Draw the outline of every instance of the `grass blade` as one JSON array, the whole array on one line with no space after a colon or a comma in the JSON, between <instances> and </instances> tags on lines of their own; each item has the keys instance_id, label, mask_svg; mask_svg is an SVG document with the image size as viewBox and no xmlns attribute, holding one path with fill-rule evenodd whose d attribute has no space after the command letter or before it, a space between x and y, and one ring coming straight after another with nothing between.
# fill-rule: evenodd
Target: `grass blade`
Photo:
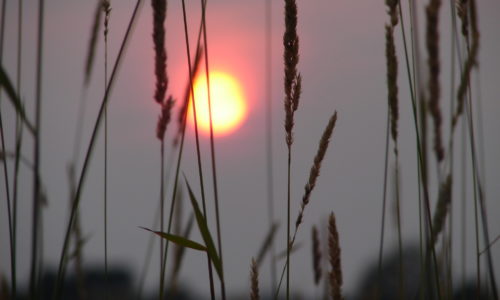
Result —
<instances>
[{"instance_id":1,"label":"grass blade","mask_svg":"<svg viewBox=\"0 0 500 300\"><path fill-rule=\"evenodd\" d=\"M144 227L140 227L140 228L151 232L163 238L183 247L191 248L192 249L202 251L207 251L207 247L201 244L188 239L181 236L170 234L164 232L158 231L154 231L150 229Z\"/></svg>"},{"instance_id":2,"label":"grass blade","mask_svg":"<svg viewBox=\"0 0 500 300\"><path fill-rule=\"evenodd\" d=\"M268 233L265 238L258 253L256 261L257 267L259 267L268 251L271 249L272 253L271 254L272 256L276 256L275 255L274 251L272 251L272 245L273 245L277 230L279 226L279 224L278 223L274 223L269 230ZM271 260L273 261L276 259L274 258Z\"/></svg>"},{"instance_id":3,"label":"grass blade","mask_svg":"<svg viewBox=\"0 0 500 300\"><path fill-rule=\"evenodd\" d=\"M8 96L11 101L17 112L21 117L22 120L25 124L31 133L34 135L35 131L34 127L29 120L28 120L21 102L7 74L2 66L0 66L0 87L4 88Z\"/></svg>"},{"instance_id":4,"label":"grass blade","mask_svg":"<svg viewBox=\"0 0 500 300\"><path fill-rule=\"evenodd\" d=\"M192 204L196 219L198 227L207 247L207 251L219 277L222 278L222 269L220 260L218 255L211 235L205 218L202 213L200 209L196 199L188 182L185 177L185 181L188 188L190 199Z\"/></svg>"},{"instance_id":5,"label":"grass blade","mask_svg":"<svg viewBox=\"0 0 500 300\"><path fill-rule=\"evenodd\" d=\"M62 286L65 270L68 242L69 244L69 237L73 224L76 212L81 198L80 198L87 172L90 159L93 152L98 131L102 118L105 107L109 99L110 93L114 84L115 77L125 51L127 43L129 39L141 6L142 0L137 0L130 20L113 68L109 79L107 88L101 104L88 147L83 164L73 202L67 228L59 261L58 273L56 282L55 291L53 299L60 299Z\"/></svg>"}]
</instances>

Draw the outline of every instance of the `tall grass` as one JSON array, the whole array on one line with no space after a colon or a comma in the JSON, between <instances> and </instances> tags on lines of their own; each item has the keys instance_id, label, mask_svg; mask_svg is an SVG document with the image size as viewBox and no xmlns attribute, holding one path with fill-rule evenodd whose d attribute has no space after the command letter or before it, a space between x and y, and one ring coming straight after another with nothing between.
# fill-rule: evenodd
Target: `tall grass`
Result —
<instances>
[{"instance_id":1,"label":"tall grass","mask_svg":"<svg viewBox=\"0 0 500 300\"><path fill-rule=\"evenodd\" d=\"M428 0L424 5L415 1L386 0L379 5L387 11L384 35L385 43L387 102L381 102L387 108L378 265L377 289L372 299L380 299L383 291L383 263L386 228L387 187L391 178L388 173L390 158L395 162L394 176L398 257L398 290L390 291L401 299L416 297L423 299L450 299L455 285L454 248L458 230L461 235L461 273L465 275L467 222L466 205L469 199L474 208L475 270L476 291L478 300L485 291L494 299L498 299L492 249L498 238L491 239L486 202L482 122L481 114L474 114L480 97L472 91L481 84L473 82L479 59L480 31L478 24L477 2L473 0L450 1L451 21L451 72L449 104L442 96L447 87L442 78L444 60L441 54L444 45L442 19L443 0ZM211 62L207 23L211 10L207 10L207 0L201 0L201 16L195 55L191 51L188 13L185 1L181 2L184 41L188 74L185 93L179 104L168 88L166 28L167 0L152 0L153 22L153 44L155 55L155 79L154 100L161 106L155 134L160 143L159 231L152 231L160 236L158 297L164 300L176 287L187 248L206 253L210 298L227 299L223 253L234 249L223 246L222 230L232 225L224 223L220 212L224 206L220 200L218 170L210 78ZM286 153L273 157L272 108L272 73L271 1L265 1L265 114L268 232L255 259L251 259L249 289L251 299L259 299L262 293L263 263L266 254L270 254L270 287L275 299L279 299L282 282L286 282L285 298L290 300L298 289L293 285L294 271L291 267L299 229L304 226L306 207L311 204L322 166L328 163L325 159L334 131L346 129L341 126L337 129L337 110L331 115L320 138L300 201L295 202L292 167L297 160L296 151L292 152L296 127L307 128L296 115L299 107L302 92L307 86L298 70L299 56L299 7L295 0L284 0L283 67L283 98ZM13 299L18 298L18 238L17 234L19 190L26 185L18 180L25 129L33 135L32 168L32 201L29 299L38 299L45 288L40 285L43 268L43 194L41 169L42 137L42 89L44 78L44 0L39 0L38 7L35 77L34 117L33 122L25 111L21 96L23 90L21 68L22 64L23 2L19 0L16 87L12 84L4 65L3 56L7 1L3 0L0 26L0 86L14 106L16 116L15 129L15 152L10 152L5 139L8 128L3 124L4 111L0 111L0 132L8 226L10 259L11 293ZM104 261L105 285L108 286L108 117L108 103L143 1L137 0L111 72L108 79L108 45L110 1L98 0L84 70L84 91L89 86L95 59L100 23L104 23L104 93L78 178L76 171L82 129L77 129L74 159L70 167L70 211L59 260L57 279L52 295L54 299L64 298L63 289L69 257L69 245L73 234L80 296L85 299L87 290L83 277L82 249L83 243L79 209L83 190L100 129L104 122L104 188L103 192L104 228ZM341 238L346 231L340 221L346 216L333 211L329 216L326 238L320 236L316 227L312 228L312 276L315 288L320 287L321 279L328 288L323 292L325 298L339 300L344 298L344 281L341 263ZM208 190L203 172L204 155L197 120L197 102L206 99L195 99L193 82L203 59L205 69L210 123L209 148L215 218L215 231L210 227ZM189 100L193 111L196 165L202 209L186 179L192 210L187 224L183 228L179 179L187 131L187 119ZM286 161L286 188L281 189L286 198L286 240L281 274L276 274L277 257L275 251L276 237L279 233L274 207L275 203L273 162L277 157ZM403 201L413 200L418 208L419 256L420 278L409 278L406 273L403 226ZM408 149L399 145L401 137L405 135L403 122L411 124L416 137L412 150L416 160L415 183L417 194L406 200L401 193L400 171L404 163L400 154ZM175 105L179 105L178 129L169 159L165 163L166 133ZM139 280L138 298L142 297L142 286L148 272L150 254L146 254L143 272ZM409 101L412 120L405 120L399 113L405 99ZM168 185L172 187L167 221L165 225L165 196ZM204 244L189 239L195 221ZM462 201L461 216L453 215L453 209L460 197ZM328 245L328 261L322 259L321 244ZM83 101L77 121L78 128L83 128ZM168 265L168 252L171 241L177 245ZM294 227L291 221L293 205L299 205ZM417 11L425 11L424 26L420 27ZM420 53L420 33L423 28L425 53ZM171 283L165 288L166 270L171 270ZM462 151L460 169L455 161L459 147ZM412 280L417 281L418 291L408 289ZM468 184L473 187L471 200L466 197ZM14 157L14 169L9 173L8 160ZM409 91L401 89L401 80L407 80ZM351 256L350 249L343 248L343 256ZM220 293L215 288L217 279L220 285ZM171 231L175 216L176 230ZM461 195L456 195L458 181ZM459 81L455 82L455 73L459 74ZM453 225L461 221L460 229ZM235 246L231 240L226 246Z\"/></svg>"}]
</instances>

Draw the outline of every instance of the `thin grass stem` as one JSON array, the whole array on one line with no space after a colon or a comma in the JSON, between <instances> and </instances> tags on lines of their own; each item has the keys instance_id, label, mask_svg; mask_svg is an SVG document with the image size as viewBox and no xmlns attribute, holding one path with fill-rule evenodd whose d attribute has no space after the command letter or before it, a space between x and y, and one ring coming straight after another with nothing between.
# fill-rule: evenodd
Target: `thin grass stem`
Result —
<instances>
[{"instance_id":1,"label":"thin grass stem","mask_svg":"<svg viewBox=\"0 0 500 300\"><path fill-rule=\"evenodd\" d=\"M212 173L214 194L215 206L216 222L217 236L218 248L221 265L221 277L220 279L222 300L226 300L225 281L224 276L222 242L220 221L219 202L217 178L215 152L214 140L212 112L209 68L208 45L206 25L206 0L201 0L202 10L203 38L205 62L205 66L207 90L207 96L209 112L210 138L210 144L212 168Z\"/></svg>"},{"instance_id":2,"label":"thin grass stem","mask_svg":"<svg viewBox=\"0 0 500 300\"><path fill-rule=\"evenodd\" d=\"M137 294L136 299L142 299L142 292L143 292L146 275L149 273L149 269L151 261L152 252L155 239L156 235L149 235L148 242L146 249L146 253L145 253L143 266L139 276L139 283L137 289ZM169 182L171 172L170 168L174 157L175 152L170 152L167 158L166 168L165 172L166 176L163 182ZM158 200L157 208L155 211L154 219L152 223L151 228L157 228L160 218L161 204L162 198L160 193ZM166 255L163 260L166 261Z\"/></svg>"},{"instance_id":3,"label":"thin grass stem","mask_svg":"<svg viewBox=\"0 0 500 300\"><path fill-rule=\"evenodd\" d=\"M30 295L33 300L36 296L37 286L37 282L36 278L38 273L37 271L38 263L38 243L40 231L40 224L39 220L40 216L40 183L39 179L40 169L40 155L41 109L41 103L42 75L43 41L44 19L44 0L39 0L38 20L37 55L36 80L35 105L35 127L36 129L34 141L34 153L33 192L33 209L32 232L31 266L30 271L30 283L29 285Z\"/></svg>"},{"instance_id":4,"label":"thin grass stem","mask_svg":"<svg viewBox=\"0 0 500 300\"><path fill-rule=\"evenodd\" d=\"M379 279L378 283L379 287L378 291L380 292L382 275L383 249L385 230L385 221L386 207L387 189L388 167L389 145L390 123L390 115L388 110L386 125L385 153L384 156L383 188L382 195L382 206L381 221L380 242L379 247L378 270Z\"/></svg>"},{"instance_id":5,"label":"thin grass stem","mask_svg":"<svg viewBox=\"0 0 500 300\"><path fill-rule=\"evenodd\" d=\"M54 296L53 299L61 299L62 285L65 272L66 258L69 239L76 213L81 197L81 193L87 173L89 163L92 156L99 129L103 116L105 107L107 103L113 86L114 86L115 78L123 57L128 42L142 3L142 0L137 0L135 7L128 25L113 68L109 79L108 86L104 95L92 133L88 148L85 156L76 191L72 204L70 216L64 239L64 241L60 257L57 277Z\"/></svg>"},{"instance_id":6,"label":"thin grass stem","mask_svg":"<svg viewBox=\"0 0 500 300\"><path fill-rule=\"evenodd\" d=\"M12 277L12 295L15 300L17 297L17 289L16 262L17 236L17 218L18 212L17 208L18 204L18 181L23 135L23 124L19 115L16 115L16 137L15 162L14 167L13 190L13 234L13 250L14 256L13 260L14 266L14 273ZM20 96L21 85L22 49L22 40L23 4L23 0L18 0L18 29L17 52L17 74L16 93Z\"/></svg>"},{"instance_id":7,"label":"thin grass stem","mask_svg":"<svg viewBox=\"0 0 500 300\"><path fill-rule=\"evenodd\" d=\"M267 178L267 188L268 216L269 227L273 227L275 223L274 200L274 180L273 157L273 147L272 143L273 139L272 132L272 68L272 59L272 4L272 0L265 0L265 72L266 108L266 156ZM270 245L271 254L270 263L271 290L276 290L276 252L274 238Z\"/></svg>"},{"instance_id":8,"label":"thin grass stem","mask_svg":"<svg viewBox=\"0 0 500 300\"><path fill-rule=\"evenodd\" d=\"M196 103L193 86L193 77L191 65L189 41L185 3L186 1L182 0L183 19L184 25L184 30L186 47L188 62L189 81L191 93L193 113L194 127L195 131L196 149L198 166L198 170L200 183L200 187L202 199L203 211L205 218L207 218L206 207L206 202L205 197L203 175L202 171L201 154L200 150L198 129L196 109ZM211 295L213 300L215 297L212 267L210 257L207 251L207 261L209 273Z\"/></svg>"},{"instance_id":9,"label":"thin grass stem","mask_svg":"<svg viewBox=\"0 0 500 300\"><path fill-rule=\"evenodd\" d=\"M160 162L160 217L160 231L164 233L164 204L165 200L164 165L164 157L165 153L164 146L164 139L161 140L160 153L161 157ZM160 272L160 278L159 291L160 299L164 299L164 268L166 265L163 260L164 260L164 249L163 245L164 243L164 239L160 239L160 267L161 265Z\"/></svg>"},{"instance_id":10,"label":"thin grass stem","mask_svg":"<svg viewBox=\"0 0 500 300\"><path fill-rule=\"evenodd\" d=\"M108 105L106 103L104 110L104 262L105 284L105 299L108 299L107 287L108 283L108 222L107 218L108 212L108 120L107 109ZM109 1L103 0L103 9L105 14L104 23L104 90L106 91L108 84L108 37L109 25L110 5Z\"/></svg>"},{"instance_id":11,"label":"thin grass stem","mask_svg":"<svg viewBox=\"0 0 500 300\"><path fill-rule=\"evenodd\" d=\"M420 165L421 175L424 193L424 207L429 230L432 237L433 233L430 209L429 196L426 169L426 154L425 156L426 149L425 144L420 143L425 140L425 136L421 138L418 124L416 100L413 91L414 89L411 75L411 71L409 61L408 50L406 40L405 28L402 16L401 6L399 6L399 11L401 19L401 29L403 41L406 65L407 67L408 78L410 89L414 119L415 127L416 131L417 147L418 162ZM435 270L435 275L436 287L439 299L441 299L441 293L437 260L435 252L434 245L431 244L431 254ZM415 38L415 49L418 49L418 40ZM416 50L417 60L419 62L418 52ZM417 84L421 81L417 79ZM417 21L415 17L413 21ZM414 26L415 30L418 27ZM417 37L418 33L414 36ZM416 72L416 73L418 77L418 72Z\"/></svg>"},{"instance_id":12,"label":"thin grass stem","mask_svg":"<svg viewBox=\"0 0 500 300\"><path fill-rule=\"evenodd\" d=\"M11 272L11 288L14 296L16 292L16 275L15 266L16 256L14 242L13 229L14 231L13 225L11 205L10 188L8 177L8 173L7 160L5 160L3 164L4 176L4 180L6 191L6 196L7 210L8 220L9 240ZM4 35L6 14L6 0L2 0L2 13L0 27L0 65L2 64L3 58ZM2 116L0 111L0 127L1 145L2 153L6 153L6 148ZM1 103L1 97L0 99L0 105ZM16 160L19 158L16 156Z\"/></svg>"},{"instance_id":13,"label":"thin grass stem","mask_svg":"<svg viewBox=\"0 0 500 300\"><path fill-rule=\"evenodd\" d=\"M177 145L179 136L180 134L181 144L179 148L179 152L175 174L174 186L172 196L167 231L170 235L177 194L177 190L178 178L180 170L180 166L182 157L183 145L184 145L183 141L185 133L187 116L187 105L185 102L185 107L181 107L180 122L180 129L177 134L174 141L174 145ZM193 77L196 71L197 67L197 63L196 61L200 52L202 32L202 27L203 25L201 21L198 33L196 55L195 60L195 64L188 75L189 76L188 81L189 83L189 78ZM165 247L163 263L164 265L162 268L164 273L166 269L165 265L167 261L169 244L168 239L165 243ZM185 101L189 101L190 88L190 84L188 84L188 88L185 96L187 100Z\"/></svg>"}]
</instances>

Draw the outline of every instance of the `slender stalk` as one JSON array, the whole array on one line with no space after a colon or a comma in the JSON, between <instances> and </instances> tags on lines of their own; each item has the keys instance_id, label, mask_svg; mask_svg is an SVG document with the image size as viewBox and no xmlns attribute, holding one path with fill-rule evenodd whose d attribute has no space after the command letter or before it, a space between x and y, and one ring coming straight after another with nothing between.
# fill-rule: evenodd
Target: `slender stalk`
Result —
<instances>
[{"instance_id":1,"label":"slender stalk","mask_svg":"<svg viewBox=\"0 0 500 300\"><path fill-rule=\"evenodd\" d=\"M36 281L38 261L38 248L40 207L40 184L39 180L40 168L40 157L41 107L42 68L43 39L44 19L44 0L39 0L38 33L36 81L35 112L35 127L36 129L34 143L34 161L33 184L33 211L32 234L31 266L30 275L30 298L33 299L37 298L36 296L37 286Z\"/></svg>"},{"instance_id":2,"label":"slender stalk","mask_svg":"<svg viewBox=\"0 0 500 300\"><path fill-rule=\"evenodd\" d=\"M162 139L160 149L161 160L160 165L160 205L160 231L164 233L164 210L165 194L164 189L165 191L164 184L164 157L165 153L164 146L164 139ZM160 299L164 299L164 266L166 265L163 260L164 249L163 245L164 243L164 239L160 239L160 282L159 286L160 290L159 291Z\"/></svg>"},{"instance_id":3,"label":"slender stalk","mask_svg":"<svg viewBox=\"0 0 500 300\"><path fill-rule=\"evenodd\" d=\"M208 98L207 96L209 111L210 133L210 147L211 151L212 173L214 194L215 206L216 220L217 238L219 255L221 263L221 278L220 282L221 286L221 295L223 300L227 299L226 298L225 284L223 262L222 242L220 220L218 191L217 178L214 141L213 126L211 99L210 81L209 68L208 45L206 29L206 0L201 0L202 9L203 39L204 49L205 63L206 79Z\"/></svg>"},{"instance_id":4,"label":"slender stalk","mask_svg":"<svg viewBox=\"0 0 500 300\"><path fill-rule=\"evenodd\" d=\"M8 177L7 160L3 161L4 180L6 191L7 212L8 218L9 242L10 253L11 273L12 280L11 285L12 291L15 291L15 251L13 233L13 225L11 207L10 189ZM1 145L2 153L5 153L5 144L4 135L3 122L1 112L0 115L0 127Z\"/></svg>"},{"instance_id":5,"label":"slender stalk","mask_svg":"<svg viewBox=\"0 0 500 300\"><path fill-rule=\"evenodd\" d=\"M185 107L181 107L181 111L179 120L180 128L174 141L174 146L178 145L178 140L180 136L181 141L175 174L175 179L171 202L168 225L167 229L167 233L170 233L172 224L177 194L177 187L183 148L183 141L185 133L187 116L187 103ZM200 57L198 56L201 52L200 48L201 46L202 26L204 25L200 21L199 33L198 31L197 47L195 59L195 63L189 74L188 82L195 74ZM168 239L165 243L165 247L162 271L165 272L166 268L166 264L168 255L169 242ZM185 97L185 102L189 101L189 98L191 87L190 83L188 86Z\"/></svg>"},{"instance_id":6,"label":"slender stalk","mask_svg":"<svg viewBox=\"0 0 500 300\"><path fill-rule=\"evenodd\" d=\"M483 234L483 238L486 245L490 244L489 230L487 216L487 211L484 193L484 183L481 179L481 175L480 173L476 147L475 142L475 137L472 113L472 109L469 98L469 113L468 111L469 119L469 129L471 137L471 150L473 161L473 167L474 173L476 178L475 181L477 185L478 198L482 224ZM488 270L488 275L490 283L491 289L492 294L494 299L499 299L498 293L498 289L496 284L495 273L493 267L493 258L491 254L490 248L486 248L486 263ZM477 255L480 256L481 254L480 250Z\"/></svg>"},{"instance_id":7,"label":"slender stalk","mask_svg":"<svg viewBox=\"0 0 500 300\"><path fill-rule=\"evenodd\" d=\"M108 239L107 234L108 230L107 211L108 202L107 198L108 192L108 139L107 103L104 109L104 261L105 283L105 299L108 299L107 287L108 283ZM108 55L108 37L109 25L110 5L109 1L103 0L103 9L105 14L104 23L104 90L106 90L108 86L108 65L107 61Z\"/></svg>"},{"instance_id":8,"label":"slender stalk","mask_svg":"<svg viewBox=\"0 0 500 300\"><path fill-rule=\"evenodd\" d=\"M490 244L487 215L484 198L484 192L478 168L477 153L475 143L475 137L470 94L470 86L469 89L469 95L466 106L466 111L470 140L470 147L472 163L474 195L475 200L474 203L476 219L475 221L476 225L476 253L478 277L478 295L481 289L480 282L480 255L481 253L479 241L479 233L478 214L480 214L482 223L483 235L484 241L486 245ZM490 249L487 248L486 253L488 272L493 299L498 299L498 294Z\"/></svg>"},{"instance_id":9,"label":"slender stalk","mask_svg":"<svg viewBox=\"0 0 500 300\"><path fill-rule=\"evenodd\" d=\"M6 190L7 213L8 217L9 243L10 250L11 276L11 288L14 296L16 293L16 285L15 256L15 250L13 232L13 226L11 206L10 187L8 178L7 161L6 159L3 164L4 175L4 179ZM2 64L3 58L3 49L4 35L6 12L6 0L2 0L2 12L0 28L0 65ZM1 145L2 153L6 152L3 124L2 115L0 111L0 127ZM0 99L0 105L1 103L1 97Z\"/></svg>"},{"instance_id":10,"label":"slender stalk","mask_svg":"<svg viewBox=\"0 0 500 300\"><path fill-rule=\"evenodd\" d=\"M155 239L155 235L150 235L148 239L148 243L144 259L143 267L140 273L138 286L137 291L137 299L142 299L142 294L144 286L145 279L147 274L149 273L149 269L151 260L153 246ZM159 196L157 209L155 210L155 214L154 219L152 223L151 228L157 228L159 222L162 198L161 193ZM170 176L170 168L172 164L172 161L174 157L174 152L170 152L167 158L166 169L165 171L166 175L164 182L169 182ZM164 264L166 260L166 256L163 257ZM163 266L163 270L165 270L165 266Z\"/></svg>"},{"instance_id":11,"label":"slender stalk","mask_svg":"<svg viewBox=\"0 0 500 300\"><path fill-rule=\"evenodd\" d=\"M386 199L387 191L388 166L389 146L390 121L389 110L387 116L385 147L384 162L383 184L382 201L381 226L379 251L378 268L379 282L378 280L379 288L380 292L380 284L382 277L382 271L383 251L385 228Z\"/></svg>"},{"instance_id":12,"label":"slender stalk","mask_svg":"<svg viewBox=\"0 0 500 300\"><path fill-rule=\"evenodd\" d=\"M17 226L18 182L21 152L23 133L23 125L19 116L16 116L16 138L15 161L14 169L13 190L13 227L12 231L13 239L13 251L14 255L13 262L14 264L12 280L12 295L15 300L17 297L16 259L17 239ZM23 6L23 0L18 0L18 29L17 52L18 53L17 60L17 85L16 87L17 95L20 95L21 85L22 48L22 36Z\"/></svg>"},{"instance_id":13,"label":"slender stalk","mask_svg":"<svg viewBox=\"0 0 500 300\"><path fill-rule=\"evenodd\" d=\"M399 265L399 285L400 299L405 299L405 279L403 259L403 246L402 237L401 214L400 196L399 175L399 167L397 155L396 156L395 177L396 211L397 225L398 243Z\"/></svg>"},{"instance_id":14,"label":"slender stalk","mask_svg":"<svg viewBox=\"0 0 500 300\"><path fill-rule=\"evenodd\" d=\"M272 139L272 68L271 64L272 46L272 0L265 0L265 72L266 106L266 155L267 177L267 190L268 212L268 221L271 228L275 223L274 200L274 175L272 154L273 152ZM270 274L271 276L271 290L276 290L276 252L274 239L273 239L270 246L271 250Z\"/></svg>"},{"instance_id":15,"label":"slender stalk","mask_svg":"<svg viewBox=\"0 0 500 300\"><path fill-rule=\"evenodd\" d=\"M301 76L297 71L297 64L299 60L299 39L297 33L297 24L298 20L297 13L297 5L295 0L285 0L285 31L283 35L283 40L284 52L283 56L284 60L284 85L285 97L284 101L285 115L285 123L286 141L288 152L287 175L287 243L286 247L287 251L286 266L286 299L289 300L290 296L289 284L290 278L290 205L290 201L291 153L291 148L293 141L294 114L298 107L301 90Z\"/></svg>"},{"instance_id":16,"label":"slender stalk","mask_svg":"<svg viewBox=\"0 0 500 300\"><path fill-rule=\"evenodd\" d=\"M451 67L450 74L450 109L449 116L450 114L449 148L448 152L449 158L448 162L449 164L449 172L453 177L454 163L454 140L452 119L455 108L455 97L454 93L455 83L455 70L456 50L455 46L457 38L457 33L456 10L454 0L449 0L450 8L450 15L452 31L452 34L450 62ZM453 254L453 216L454 216L453 209L453 201L451 201L449 205L449 230L448 249L449 253L448 258L448 290L451 296L453 286L453 265L451 261ZM452 188L450 196L453 200L453 190ZM464 220L460 221L464 223Z\"/></svg>"},{"instance_id":17,"label":"slender stalk","mask_svg":"<svg viewBox=\"0 0 500 300\"><path fill-rule=\"evenodd\" d=\"M413 112L416 132L417 146L417 153L421 182L423 186L424 198L423 205L428 226L431 237L433 234L432 223L430 209L428 186L426 162L427 162L426 156L425 135L424 133L421 138L418 124L416 100L416 94L412 91L414 90L410 68L404 23L402 19L401 24L401 27L403 39L405 58L407 67L408 79L410 88ZM437 260L435 252L434 245L431 244L431 254L434 265L436 286L439 299L441 299L441 293ZM415 52L416 60L420 62L418 51L418 33L416 32L417 26L413 26L415 29ZM420 83L418 70L415 74L418 78L415 82ZM425 120L425 111L421 111L422 120ZM400 17L402 18L402 11L400 6L399 9ZM417 18L412 18L415 23ZM425 127L424 122L420 125Z\"/></svg>"},{"instance_id":18,"label":"slender stalk","mask_svg":"<svg viewBox=\"0 0 500 300\"><path fill-rule=\"evenodd\" d=\"M468 127L469 131L469 136L470 142L469 142L471 154L472 168L473 185L474 205L474 213L475 235L476 257L476 269L477 291L477 297L480 298L481 292L481 278L480 251L479 230L478 201L479 203L478 194L478 183L476 174L475 169L475 159L473 135L472 122L469 115L470 95L470 85L465 106L466 108L466 116L469 122L467 122Z\"/></svg>"},{"instance_id":19,"label":"slender stalk","mask_svg":"<svg viewBox=\"0 0 500 300\"><path fill-rule=\"evenodd\" d=\"M337 119L337 112L336 110L330 118L320 140L318 149L313 161L314 161L309 174L309 178L304 188L304 194L301 201L300 208L295 224L295 228L293 236L286 250L290 253L294 250L293 247L299 228L303 221L303 217L305 208L310 201L312 191L316 185L320 172L322 162L327 151ZM283 267L281 275L275 295L275 299L277 299L281 285L285 272L288 268L288 264L286 262Z\"/></svg>"},{"instance_id":20,"label":"slender stalk","mask_svg":"<svg viewBox=\"0 0 500 300\"><path fill-rule=\"evenodd\" d=\"M406 64L408 74L412 74L413 78L409 77L409 82L412 83L410 87L411 89L412 109L417 109L415 101L417 98L417 91L416 87L418 86L417 81L418 75L416 64L418 54L418 50L415 39L416 31L416 9L414 0L408 0L409 7L410 21L410 46L412 51L411 56L412 73L408 69L410 65L407 59ZM421 270L419 279L421 283L421 287L424 280L425 263L424 254L423 220L424 221L422 213L423 206L422 191L422 174L421 165L419 162L419 155L417 150L416 160L417 158L417 176L418 204L419 228L419 244L420 264ZM404 26L404 21L401 6L399 6L399 11L402 27L402 32L404 39L404 44L406 42ZM419 130L418 121L416 118L418 111L414 113L415 128L418 133ZM424 294L419 290L420 300L424 300ZM418 150L420 140L416 139Z\"/></svg>"},{"instance_id":21,"label":"slender stalk","mask_svg":"<svg viewBox=\"0 0 500 300\"><path fill-rule=\"evenodd\" d=\"M109 79L108 85L100 107L96 122L94 126L89 144L83 164L72 206L69 220L65 235L63 246L61 253L59 264L55 290L54 299L60 299L62 286L65 270L67 250L68 247L70 234L78 207L79 205L81 193L87 173L89 163L92 156L99 129L104 112L105 106L109 98L110 93L114 84L116 74L121 63L126 47L128 41L136 20L142 0L137 0L135 7L130 20L117 57Z\"/></svg>"},{"instance_id":22,"label":"slender stalk","mask_svg":"<svg viewBox=\"0 0 500 300\"><path fill-rule=\"evenodd\" d=\"M467 253L467 199L466 195L467 191L467 167L466 132L466 125L463 121L461 131L462 129L461 158L461 217L461 234L461 260L462 284L462 288L466 288L466 275Z\"/></svg>"},{"instance_id":23,"label":"slender stalk","mask_svg":"<svg viewBox=\"0 0 500 300\"><path fill-rule=\"evenodd\" d=\"M184 28L186 47L188 62L188 71L190 74L189 78L192 102L194 126L195 132L196 147L199 177L203 208L203 213L206 219L207 217L206 208L206 204L202 168L198 129L196 109L196 104L193 86L193 74L191 74L191 63L189 41L185 3L186 1L182 0L183 20L184 24ZM207 261L209 273L210 285L212 299L216 298L215 297L212 267L210 257L207 251Z\"/></svg>"},{"instance_id":24,"label":"slender stalk","mask_svg":"<svg viewBox=\"0 0 500 300\"><path fill-rule=\"evenodd\" d=\"M460 150L461 148L461 159L460 157L461 165L461 246L461 259L462 267L461 265L462 279L462 288L465 288L466 282L466 269L467 256L466 258L467 248L466 246L467 242L467 215L466 211L467 196L466 198L467 190L467 155L466 126L466 122L462 122L461 143ZM455 35L453 47L456 49L457 59L459 63L459 71L461 75L463 71L462 62L462 56L461 52L460 41L457 35L457 30L455 30ZM451 134L454 134L453 122L452 120L452 125ZM457 18L454 12L453 12L454 20ZM455 5L451 4L454 11L455 9ZM456 27L456 20L454 24L455 29ZM453 91L454 98L456 98Z\"/></svg>"},{"instance_id":25,"label":"slender stalk","mask_svg":"<svg viewBox=\"0 0 500 300\"><path fill-rule=\"evenodd\" d=\"M287 181L287 252L286 275L286 299L288 300L290 296L289 286L290 274L290 250L291 246L290 242L290 215L291 211L290 210L291 202L290 198L291 172L291 148L289 145L288 150L288 161L287 166L288 164Z\"/></svg>"}]
</instances>

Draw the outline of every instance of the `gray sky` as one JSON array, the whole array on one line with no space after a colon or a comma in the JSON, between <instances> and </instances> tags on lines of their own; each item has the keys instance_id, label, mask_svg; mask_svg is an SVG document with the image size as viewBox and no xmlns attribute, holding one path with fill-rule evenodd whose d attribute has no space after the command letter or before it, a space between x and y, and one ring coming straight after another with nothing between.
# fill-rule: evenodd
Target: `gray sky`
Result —
<instances>
[{"instance_id":1,"label":"gray sky","mask_svg":"<svg viewBox=\"0 0 500 300\"><path fill-rule=\"evenodd\" d=\"M334 110L338 110L338 122L315 189L298 236L303 245L291 262L292 287L308 293L313 293L310 236L311 225L324 224L330 211L336 212L341 245L345 288L353 291L364 269L378 257L387 101L385 73L384 25L388 18L384 1L320 1L299 2L300 72L303 78L303 92L296 116L292 163L292 221L296 217L303 191L320 136ZM247 290L251 257L256 255L268 227L266 193L264 33L264 1L238 1L210 0L207 13L210 67L231 73L241 81L250 109L245 123L232 135L216 138L219 189L221 205L224 262L228 291ZM120 70L109 104L109 264L126 264L138 276L149 236L137 226L151 227L158 201L160 148L155 132L159 106L153 101L154 83L151 7L146 0ZM41 173L50 204L44 210L44 259L49 266L56 267L68 218L68 181L66 168L72 158L77 112L83 93L83 69L95 1L47 1L44 38ZM473 80L473 100L480 94L484 135L486 192L491 239L500 234L499 210L500 142L498 138L500 103L498 17L500 5L496 0L478 1L481 37L479 85ZM286 234L286 149L284 135L282 44L283 24L283 3L275 0L272 7L273 28L272 61L273 151L275 210L281 224L276 247L284 250ZM396 33L400 78L400 142L404 244L418 240L417 174L414 130L399 26ZM90 238L84 249L84 261L92 265L103 264L103 137L101 133L91 164L81 203L83 232ZM187 63L180 1L169 1L167 25L169 92L181 99L187 77ZM23 42L22 97L31 118L33 113L35 77L37 6L35 1L25 1ZM29 274L31 236L31 172L22 167L19 209L18 279L25 283ZM84 99L86 105L83 147L81 153L85 152L103 92L103 44L101 34L92 81ZM111 69L135 1L112 1L108 54ZM449 3L445 1L441 15L442 109L447 123L450 94ZM7 6L6 35L3 63L11 78L16 78L17 5L10 0ZM189 250L180 277L202 293L208 292L205 256ZM2 172L0 190L0 273L9 279L9 254L5 191ZM191 127L186 142L182 169L199 195L194 137ZM473 208L471 194L472 186L467 183L467 273L474 271ZM203 134L201 142L210 222L215 233L208 137ZM14 113L9 103L3 100L1 105L8 149L14 149ZM460 186L457 172L454 203L455 247L460 249ZM191 43L193 50L200 12L197 1L188 4ZM147 285L154 288L158 275L158 250L155 246ZM386 250L396 243L395 224L390 211L387 220ZM262 289L269 288L268 260L260 274ZM492 248L496 273L500 275L500 249L498 245ZM29 159L32 155L32 141L26 134L24 153ZM462 250L456 250L453 261L458 276ZM424 26L423 9L419 7L419 23ZM167 134L171 137L177 126L172 123ZM436 187L434 178L431 197L435 201ZM191 238L202 241L195 229ZM187 217L190 205L186 202L184 212ZM167 157L173 148L167 143ZM171 189L169 185L166 200L170 199ZM423 60L427 54L422 46Z\"/></svg>"}]
</instances>

